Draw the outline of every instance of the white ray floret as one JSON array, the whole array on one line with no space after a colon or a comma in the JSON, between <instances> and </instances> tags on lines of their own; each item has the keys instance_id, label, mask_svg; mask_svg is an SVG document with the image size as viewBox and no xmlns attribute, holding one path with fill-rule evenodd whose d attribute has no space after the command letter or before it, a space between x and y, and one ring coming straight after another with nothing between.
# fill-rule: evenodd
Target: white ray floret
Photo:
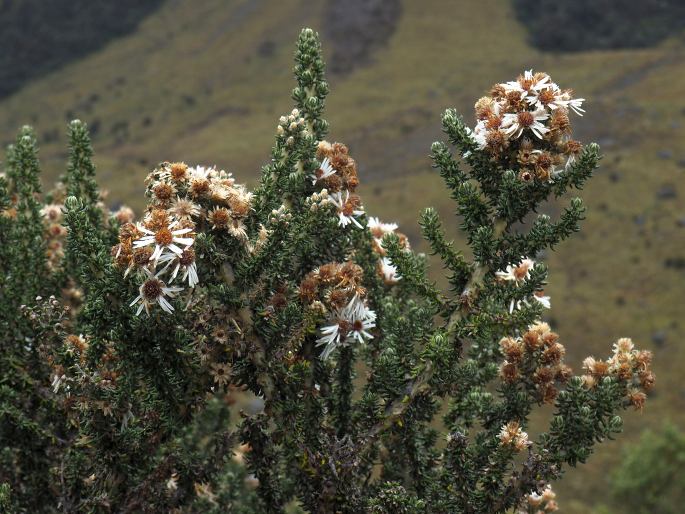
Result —
<instances>
[{"instance_id":1,"label":"white ray floret","mask_svg":"<svg viewBox=\"0 0 685 514\"><path fill-rule=\"evenodd\" d=\"M522 257L522 260L517 265L508 265L504 271L497 271L495 274L499 279L507 281L513 281L517 283L522 282L528 279L530 275L530 270L535 266L535 262L531 259Z\"/></svg>"},{"instance_id":2,"label":"white ray floret","mask_svg":"<svg viewBox=\"0 0 685 514\"><path fill-rule=\"evenodd\" d=\"M329 158L327 156L321 163L320 168L313 174L309 176L312 178L312 183L315 184L320 180L324 180L329 177L335 174L336 172L331 163Z\"/></svg>"},{"instance_id":3,"label":"white ray floret","mask_svg":"<svg viewBox=\"0 0 685 514\"><path fill-rule=\"evenodd\" d=\"M330 199L333 204L337 208L339 220L339 226L345 227L352 224L361 229L364 228L356 218L364 214L363 210L359 208L355 208L350 205L350 195L349 191L345 191L345 195L344 200L342 192L338 192L331 195Z\"/></svg>"},{"instance_id":4,"label":"white ray floret","mask_svg":"<svg viewBox=\"0 0 685 514\"><path fill-rule=\"evenodd\" d=\"M533 111L525 111L517 113L508 113L504 114L502 122L502 128L506 134L515 138L520 137L525 129L530 129L537 138L542 139L544 134L550 130L541 122L549 119L549 115L544 109Z\"/></svg>"},{"instance_id":5,"label":"white ray floret","mask_svg":"<svg viewBox=\"0 0 685 514\"><path fill-rule=\"evenodd\" d=\"M189 237L180 237L193 231L191 228L185 228L173 230L178 224L178 221L173 221L165 228L156 231L152 231L139 224L137 229L146 235L137 240L133 244L134 248L140 248L151 245L155 245L155 249L150 258L150 261L155 261L161 257L165 250L169 250L175 254L180 256L184 250L178 245L181 245L187 248L193 244L195 238Z\"/></svg>"},{"instance_id":6,"label":"white ray floret","mask_svg":"<svg viewBox=\"0 0 685 514\"><path fill-rule=\"evenodd\" d=\"M197 272L197 264L193 256L189 258L187 250L186 248L181 256L169 253L162 255L158 261L161 264L167 263L160 272L161 275L163 273L172 266L174 266L168 281L173 282L177 277L179 272L182 271L181 279L184 283L187 279L189 287L194 288L199 282L199 278Z\"/></svg>"},{"instance_id":7,"label":"white ray floret","mask_svg":"<svg viewBox=\"0 0 685 514\"><path fill-rule=\"evenodd\" d=\"M355 341L363 343L373 338L373 335L368 331L376 327L376 315L374 311L368 308L365 304L357 295L342 309L336 312L332 318L330 324L321 328L320 332L321 336L317 341L317 346L325 346L321 355L322 359L327 359L337 347L346 345Z\"/></svg>"},{"instance_id":8,"label":"white ray floret","mask_svg":"<svg viewBox=\"0 0 685 514\"><path fill-rule=\"evenodd\" d=\"M139 316L144 308L149 316L151 307L157 304L165 311L170 313L175 310L167 298L173 298L178 293L183 291L183 287L173 286L167 286L159 277L161 272L154 275L145 268L148 277L139 288L139 295L131 302L130 306L132 307L141 302L135 314Z\"/></svg>"}]
</instances>

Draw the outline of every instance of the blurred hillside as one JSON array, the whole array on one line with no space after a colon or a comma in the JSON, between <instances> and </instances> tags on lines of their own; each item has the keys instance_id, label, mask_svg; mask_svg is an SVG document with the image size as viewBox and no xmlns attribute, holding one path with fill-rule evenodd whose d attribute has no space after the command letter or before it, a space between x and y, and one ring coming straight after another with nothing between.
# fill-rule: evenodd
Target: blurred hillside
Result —
<instances>
[{"instance_id":1,"label":"blurred hillside","mask_svg":"<svg viewBox=\"0 0 685 514\"><path fill-rule=\"evenodd\" d=\"M300 27L309 25L320 32L331 71L327 118L331 124L330 139L346 142L359 163L363 195L369 213L399 222L416 246L422 249L416 217L423 206L436 206L449 226L453 207L427 157L431 142L440 138L440 112L454 106L472 121L473 103L492 83L512 79L525 69L545 70L563 87L571 87L586 100L587 116L573 118L579 140L599 142L605 155L602 168L583 193L589 210L581 235L564 244L546 258L550 268L551 320L569 351L568 361L578 368L585 355L605 356L615 338L626 335L655 352L657 388L644 413L627 413L625 436L603 446L588 466L570 472L559 488L563 513L586 513L606 501L609 470L619 461L621 447L636 441L643 426L658 427L667 419L685 425L685 386L681 379L685 363L683 300L685 293L685 124L685 46L682 31L670 29L641 48L582 50L566 53L547 53L530 45L538 44L512 6L527 3L498 0L349 1L167 0L128 34L29 83L0 102L0 142L9 143L20 125L33 124L39 133L47 185L62 172L66 155L66 122L75 117L90 123L101 184L111 191L110 200L141 208L144 175L160 160L174 160L217 165L233 172L239 181L254 183L269 153L278 116L289 111L293 46ZM559 211L561 203L548 206L551 215Z\"/></svg>"},{"instance_id":2,"label":"blurred hillside","mask_svg":"<svg viewBox=\"0 0 685 514\"><path fill-rule=\"evenodd\" d=\"M45 2L41 0L2 0L0 4L0 47L5 50L0 55L0 99L20 89L24 84L104 46L111 40L131 32L146 15L153 11L161 4L163 0L119 0L112 2L105 0L77 0Z\"/></svg>"}]
</instances>

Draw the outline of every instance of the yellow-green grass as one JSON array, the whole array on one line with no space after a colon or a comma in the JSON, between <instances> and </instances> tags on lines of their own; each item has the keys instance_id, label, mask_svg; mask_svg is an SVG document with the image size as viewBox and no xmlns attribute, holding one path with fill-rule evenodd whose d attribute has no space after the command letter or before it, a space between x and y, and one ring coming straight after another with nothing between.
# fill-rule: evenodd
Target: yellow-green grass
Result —
<instances>
[{"instance_id":1,"label":"yellow-green grass","mask_svg":"<svg viewBox=\"0 0 685 514\"><path fill-rule=\"evenodd\" d=\"M660 427L666 418L684 424L685 388L681 383L685 354L680 341L685 333L682 317L685 270L664 266L666 259L685 258L684 229L675 222L685 216L684 190L674 198L657 199L657 191L666 183L678 188L685 170L676 161L685 159L685 118L682 74L685 52L681 42L671 40L651 49L591 52L562 55L544 54L528 46L524 29L515 22L509 3L503 0L446 2L428 0L404 2L402 18L388 42L371 56L371 63L345 76L332 76L327 113L333 139L347 142L360 165L368 213L398 221L416 248L424 251L416 218L422 207L436 206L450 232L458 237L454 208L427 156L431 141L441 138L439 116L446 107L457 107L470 120L473 103L493 82L507 80L526 69L547 70L556 82L587 99L587 116L574 119L579 137L605 142L603 168L582 193L589 211L581 233L547 256L553 309L548 313L568 350L568 360L577 370L585 355L605 356L616 337L632 336L638 345L654 350L658 385L644 412L627 414L625 435L601 447L589 464L569 473L558 487L564 512L583 513L605 501L610 469L644 426ZM111 191L111 201L142 207L142 180L151 166L165 159L218 165L234 172L238 180L255 183L261 163L267 162L277 117L291 108L290 96L293 44L300 26L324 27L325 10L321 2L295 1L270 2L205 0L196 2L168 2L133 34L115 41L102 50L34 82L0 104L0 140L9 142L19 125L33 123L39 135L58 134L56 139L41 146L48 183L64 169L66 112L101 126L94 139L101 183ZM119 141L113 127L128 121L129 139ZM266 40L275 43L273 54L261 57L256 49ZM655 348L651 337L660 331L666 334L665 344ZM670 159L656 157L663 149L672 152ZM334 42L323 39L326 56ZM557 214L561 204L553 204L548 211ZM440 267L435 263L432 274L438 279ZM88 108L92 93L100 97Z\"/></svg>"}]
</instances>

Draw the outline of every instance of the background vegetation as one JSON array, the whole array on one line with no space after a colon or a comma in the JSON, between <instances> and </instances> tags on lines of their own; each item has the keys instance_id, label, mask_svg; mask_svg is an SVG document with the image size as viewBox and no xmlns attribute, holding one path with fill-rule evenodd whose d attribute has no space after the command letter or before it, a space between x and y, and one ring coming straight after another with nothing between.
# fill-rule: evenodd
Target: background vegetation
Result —
<instances>
[{"instance_id":1,"label":"background vegetation","mask_svg":"<svg viewBox=\"0 0 685 514\"><path fill-rule=\"evenodd\" d=\"M79 0L47 2L39 0L3 0L0 4L0 47L4 50L0 55L0 98L7 96L20 88L25 84L91 52L99 49L112 39L131 32L146 15L153 11L161 4L161 0L118 0L114 2L103 0Z\"/></svg>"},{"instance_id":2,"label":"background vegetation","mask_svg":"<svg viewBox=\"0 0 685 514\"><path fill-rule=\"evenodd\" d=\"M416 217L423 206L434 205L444 216L451 207L441 179L431 170L427 156L431 142L440 137L439 113L451 106L470 116L473 102L491 85L531 68L549 72L557 83L575 86L577 96L586 98L587 116L574 122L579 139L599 141L605 156L600 171L584 193L589 210L582 235L562 245L546 258L550 268L551 322L567 343L568 363L579 369L582 356L603 350L608 342L624 334L654 352L658 385L643 416L626 416L626 437L602 447L596 458L558 485L563 512L629 512L630 497L610 494L618 480L610 471L620 463L623 447L636 443L644 426L660 427L667 418L678 427L685 423L685 388L681 380L685 357L682 299L685 291L685 191L681 185L685 168L685 103L682 74L685 63L682 17L665 17L658 35L623 45L632 23L644 18L623 17L612 2L600 2L620 28L609 43L585 43L606 34L605 25L575 21L566 27L562 14L538 2L533 10L523 1L488 0L376 2L311 1L209 0L163 2L129 33L85 49L80 42L72 58L46 67L47 58L36 53L0 66L9 77L21 76L20 66L44 69L10 96L0 100L0 142L10 143L19 126L30 122L38 132L48 181L64 171L67 120L77 117L89 122L93 135L100 183L111 190L110 203L128 202L141 209L143 177L161 159L220 165L251 184L268 155L277 117L291 104L282 87L291 81L292 40L305 24L320 30L332 72L327 117L332 126L331 139L347 142L360 166L364 197L371 214L398 221L415 245L421 245ZM40 34L56 27L69 2L15 2L0 2L0 24L17 25L7 13L25 12L26 28L12 44L20 49L40 39L44 48L54 43ZM538 40L539 15L562 16L556 26L577 33L576 46L551 48ZM74 31L97 28L96 11ZM47 3L62 6L48 17L40 14ZM17 12L19 3L32 9Z\"/></svg>"}]
</instances>

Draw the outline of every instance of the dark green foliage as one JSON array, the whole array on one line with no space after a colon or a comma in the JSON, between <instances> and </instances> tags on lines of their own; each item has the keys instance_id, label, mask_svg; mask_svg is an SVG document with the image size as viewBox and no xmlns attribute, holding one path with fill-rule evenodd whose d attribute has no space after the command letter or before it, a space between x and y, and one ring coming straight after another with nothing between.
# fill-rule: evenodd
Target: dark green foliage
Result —
<instances>
[{"instance_id":1,"label":"dark green foliage","mask_svg":"<svg viewBox=\"0 0 685 514\"><path fill-rule=\"evenodd\" d=\"M579 0L568 2L549 0L513 0L513 5L516 16L529 32L529 38L533 45L543 50L568 52L604 49L639 48L653 45L672 35L682 34L685 27L685 5L679 0L644 0L636 1L614 0Z\"/></svg>"}]
</instances>

